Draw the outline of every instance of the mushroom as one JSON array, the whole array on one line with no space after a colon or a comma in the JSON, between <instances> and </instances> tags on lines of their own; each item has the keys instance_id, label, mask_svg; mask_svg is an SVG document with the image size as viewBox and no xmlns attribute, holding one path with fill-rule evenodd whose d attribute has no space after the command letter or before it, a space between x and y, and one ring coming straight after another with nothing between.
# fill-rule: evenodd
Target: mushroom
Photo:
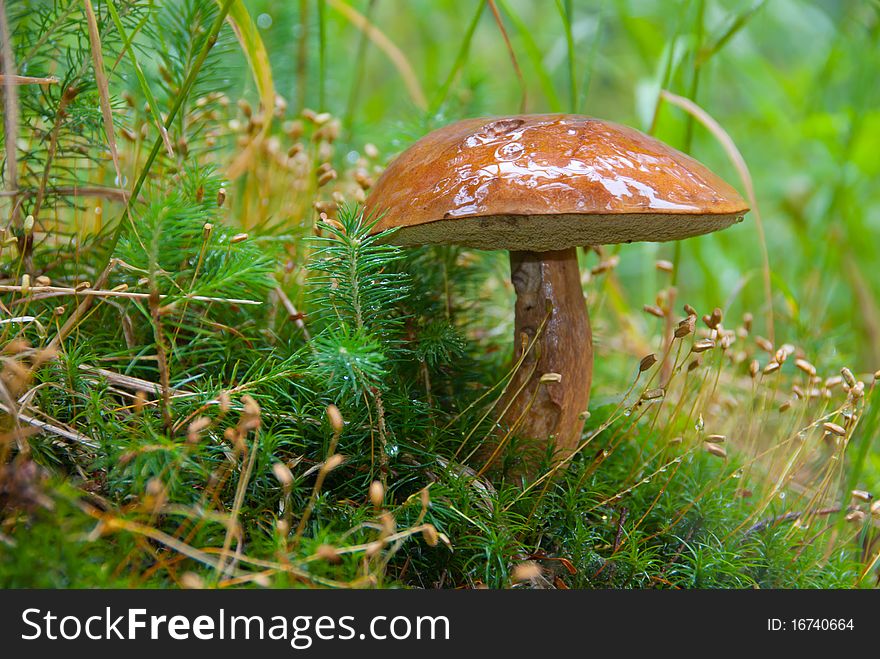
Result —
<instances>
[{"instance_id":1,"label":"mushroom","mask_svg":"<svg viewBox=\"0 0 880 659\"><path fill-rule=\"evenodd\" d=\"M389 240L401 245L452 244L487 250L509 250L512 282L516 293L514 363L523 359L507 388L502 405L504 423L542 455L552 442L556 460L569 456L579 444L588 405L592 375L592 335L578 267L576 247L639 241L670 241L715 231L742 220L748 206L734 189L694 159L635 129L587 116L552 114L468 119L435 130L412 145L387 167L365 202L367 212L381 217L373 231L396 229Z\"/></svg>"}]
</instances>

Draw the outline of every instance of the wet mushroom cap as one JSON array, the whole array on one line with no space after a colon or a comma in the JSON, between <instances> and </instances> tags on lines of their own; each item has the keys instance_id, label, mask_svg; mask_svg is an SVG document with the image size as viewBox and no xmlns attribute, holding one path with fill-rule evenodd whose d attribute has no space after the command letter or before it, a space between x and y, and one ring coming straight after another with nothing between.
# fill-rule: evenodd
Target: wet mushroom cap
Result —
<instances>
[{"instance_id":1,"label":"wet mushroom cap","mask_svg":"<svg viewBox=\"0 0 880 659\"><path fill-rule=\"evenodd\" d=\"M484 249L546 251L578 246L626 242L675 240L719 230L741 220L748 206L734 189L696 160L634 129L603 120L577 115L518 115L499 119L469 119L443 127L422 138L391 163L377 182L366 201L367 213L384 214L374 231L398 227L392 241L402 245L455 244Z\"/></svg>"}]
</instances>

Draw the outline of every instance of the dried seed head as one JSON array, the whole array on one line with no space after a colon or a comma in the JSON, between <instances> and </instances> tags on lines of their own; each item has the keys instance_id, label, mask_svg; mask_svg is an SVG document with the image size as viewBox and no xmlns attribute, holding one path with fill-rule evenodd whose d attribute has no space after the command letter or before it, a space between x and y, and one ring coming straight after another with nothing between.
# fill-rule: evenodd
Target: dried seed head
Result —
<instances>
[{"instance_id":1,"label":"dried seed head","mask_svg":"<svg viewBox=\"0 0 880 659\"><path fill-rule=\"evenodd\" d=\"M794 363L796 367L805 373L811 376L811 377L816 375L816 369L814 365L807 361L803 359L796 359Z\"/></svg>"},{"instance_id":2,"label":"dried seed head","mask_svg":"<svg viewBox=\"0 0 880 659\"><path fill-rule=\"evenodd\" d=\"M317 183L318 187L322 187L331 181L337 178L336 170L330 170L319 177Z\"/></svg>"},{"instance_id":3,"label":"dried seed head","mask_svg":"<svg viewBox=\"0 0 880 659\"><path fill-rule=\"evenodd\" d=\"M759 335L755 337L755 341L759 348L771 354L775 351L772 343L764 337Z\"/></svg>"},{"instance_id":4,"label":"dried seed head","mask_svg":"<svg viewBox=\"0 0 880 659\"><path fill-rule=\"evenodd\" d=\"M656 317L661 318L665 317L663 310L657 306L653 305L647 305L647 304L643 306L643 310L647 313Z\"/></svg>"},{"instance_id":5,"label":"dried seed head","mask_svg":"<svg viewBox=\"0 0 880 659\"><path fill-rule=\"evenodd\" d=\"M692 348L692 352L699 353L709 350L715 347L715 341L711 339L702 339L695 342Z\"/></svg>"},{"instance_id":6,"label":"dried seed head","mask_svg":"<svg viewBox=\"0 0 880 659\"><path fill-rule=\"evenodd\" d=\"M714 329L718 327L722 321L723 315L721 309L716 307L714 308L710 318L710 327Z\"/></svg>"},{"instance_id":7,"label":"dried seed head","mask_svg":"<svg viewBox=\"0 0 880 659\"><path fill-rule=\"evenodd\" d=\"M856 401L864 396L864 392L865 386L864 382L858 381L850 390L848 396L852 401Z\"/></svg>"},{"instance_id":8,"label":"dried seed head","mask_svg":"<svg viewBox=\"0 0 880 659\"><path fill-rule=\"evenodd\" d=\"M26 217L23 223L23 228L25 233L27 234L31 233L34 227L35 221L33 215L29 214Z\"/></svg>"},{"instance_id":9,"label":"dried seed head","mask_svg":"<svg viewBox=\"0 0 880 659\"><path fill-rule=\"evenodd\" d=\"M23 274L21 278L21 291L22 295L26 295L30 289L30 274Z\"/></svg>"},{"instance_id":10,"label":"dried seed head","mask_svg":"<svg viewBox=\"0 0 880 659\"><path fill-rule=\"evenodd\" d=\"M614 255L608 259L602 261L591 269L591 275L598 275L614 269L619 263L619 255Z\"/></svg>"},{"instance_id":11,"label":"dried seed head","mask_svg":"<svg viewBox=\"0 0 880 659\"><path fill-rule=\"evenodd\" d=\"M704 441L718 444L726 442L726 436L719 434L710 434L705 437Z\"/></svg>"},{"instance_id":12,"label":"dried seed head","mask_svg":"<svg viewBox=\"0 0 880 659\"><path fill-rule=\"evenodd\" d=\"M859 510L854 510L845 516L846 521L856 524L862 524L865 520L867 516L863 511Z\"/></svg>"},{"instance_id":13,"label":"dried seed head","mask_svg":"<svg viewBox=\"0 0 880 659\"><path fill-rule=\"evenodd\" d=\"M791 408L792 404L792 400L788 400L784 402L779 406L779 412L784 412Z\"/></svg>"},{"instance_id":14,"label":"dried seed head","mask_svg":"<svg viewBox=\"0 0 880 659\"><path fill-rule=\"evenodd\" d=\"M316 548L315 555L320 559L332 563L338 563L342 561L337 550L334 546L327 544L321 544Z\"/></svg>"},{"instance_id":15,"label":"dried seed head","mask_svg":"<svg viewBox=\"0 0 880 659\"><path fill-rule=\"evenodd\" d=\"M727 455L726 451L722 446L712 443L704 444L706 450L711 454L717 457L726 459Z\"/></svg>"},{"instance_id":16,"label":"dried seed head","mask_svg":"<svg viewBox=\"0 0 880 659\"><path fill-rule=\"evenodd\" d=\"M337 406L331 404L326 407L326 413L331 427L334 433L340 434L344 428L344 420Z\"/></svg>"},{"instance_id":17,"label":"dried seed head","mask_svg":"<svg viewBox=\"0 0 880 659\"><path fill-rule=\"evenodd\" d=\"M373 181L364 170L355 170L354 176L355 182L359 185L361 189L366 190L370 189L372 187Z\"/></svg>"},{"instance_id":18,"label":"dried seed head","mask_svg":"<svg viewBox=\"0 0 880 659\"><path fill-rule=\"evenodd\" d=\"M824 387L829 390L834 388L842 383L843 379L841 376L833 376L827 378L824 382Z\"/></svg>"},{"instance_id":19,"label":"dried seed head","mask_svg":"<svg viewBox=\"0 0 880 659\"><path fill-rule=\"evenodd\" d=\"M372 504L375 508L381 508L384 500L384 487L380 481L373 481L369 488L369 497Z\"/></svg>"},{"instance_id":20,"label":"dried seed head","mask_svg":"<svg viewBox=\"0 0 880 659\"><path fill-rule=\"evenodd\" d=\"M199 590L204 588L204 582L201 576L193 572L189 571L181 575L180 580L180 584L182 588L187 589Z\"/></svg>"},{"instance_id":21,"label":"dried seed head","mask_svg":"<svg viewBox=\"0 0 880 659\"><path fill-rule=\"evenodd\" d=\"M843 379L849 387L853 387L856 383L856 379L851 370L844 366L841 370L841 375Z\"/></svg>"},{"instance_id":22,"label":"dried seed head","mask_svg":"<svg viewBox=\"0 0 880 659\"><path fill-rule=\"evenodd\" d=\"M54 312L56 316L63 316L66 311L66 307L62 305L61 305L54 308Z\"/></svg>"},{"instance_id":23,"label":"dried seed head","mask_svg":"<svg viewBox=\"0 0 880 659\"><path fill-rule=\"evenodd\" d=\"M549 372L541 375L540 380L541 383L558 383L562 381L562 375L558 373L553 372Z\"/></svg>"},{"instance_id":24,"label":"dried seed head","mask_svg":"<svg viewBox=\"0 0 880 659\"><path fill-rule=\"evenodd\" d=\"M285 490L291 487L294 481L293 474L287 465L281 462L275 462L272 466L272 470L274 475Z\"/></svg>"},{"instance_id":25,"label":"dried seed head","mask_svg":"<svg viewBox=\"0 0 880 659\"><path fill-rule=\"evenodd\" d=\"M339 454L334 454L325 461L321 467L321 472L328 473L335 469L339 466L344 462L344 457Z\"/></svg>"},{"instance_id":26,"label":"dried seed head","mask_svg":"<svg viewBox=\"0 0 880 659\"><path fill-rule=\"evenodd\" d=\"M246 447L240 432L234 427L227 427L224 431L224 439L233 445L238 450L242 450Z\"/></svg>"},{"instance_id":27,"label":"dried seed head","mask_svg":"<svg viewBox=\"0 0 880 659\"><path fill-rule=\"evenodd\" d=\"M396 529L396 521L393 515L388 512L383 512L379 517L381 528L381 534L383 538L393 534Z\"/></svg>"},{"instance_id":28,"label":"dried seed head","mask_svg":"<svg viewBox=\"0 0 880 659\"><path fill-rule=\"evenodd\" d=\"M693 307L689 304L684 304L683 308L685 312L688 316L693 316L696 318L697 314L698 315L694 307Z\"/></svg>"},{"instance_id":29,"label":"dried seed head","mask_svg":"<svg viewBox=\"0 0 880 659\"><path fill-rule=\"evenodd\" d=\"M665 396L665 390L662 388L653 388L642 393L641 398L643 400L654 400L662 398Z\"/></svg>"},{"instance_id":30,"label":"dried seed head","mask_svg":"<svg viewBox=\"0 0 880 659\"><path fill-rule=\"evenodd\" d=\"M317 201L313 203L317 212L322 213L332 213L336 211L338 207L337 203L333 201ZM334 221L332 221L322 218L323 221L339 226L342 226Z\"/></svg>"},{"instance_id":31,"label":"dried seed head","mask_svg":"<svg viewBox=\"0 0 880 659\"><path fill-rule=\"evenodd\" d=\"M842 437L846 436L846 430L841 426L837 424L830 422L825 422L822 427L828 432L838 436Z\"/></svg>"},{"instance_id":32,"label":"dried seed head","mask_svg":"<svg viewBox=\"0 0 880 659\"><path fill-rule=\"evenodd\" d=\"M750 332L752 327L753 321L753 315L747 312L743 316L743 328L747 331L745 332Z\"/></svg>"},{"instance_id":33,"label":"dried seed head","mask_svg":"<svg viewBox=\"0 0 880 659\"><path fill-rule=\"evenodd\" d=\"M250 416L260 416L261 412L260 406L253 397L248 394L246 394L241 397L241 401L243 406L243 414Z\"/></svg>"},{"instance_id":34,"label":"dried seed head","mask_svg":"<svg viewBox=\"0 0 880 659\"><path fill-rule=\"evenodd\" d=\"M226 199L227 193L225 187L221 187L218 189L217 200L217 206L222 207Z\"/></svg>"},{"instance_id":35,"label":"dried seed head","mask_svg":"<svg viewBox=\"0 0 880 659\"><path fill-rule=\"evenodd\" d=\"M2 348L2 354L18 354L27 350L31 347L27 341L20 339L14 339L6 343ZM6 365L11 365L15 362L10 362Z\"/></svg>"},{"instance_id":36,"label":"dried seed head","mask_svg":"<svg viewBox=\"0 0 880 659\"><path fill-rule=\"evenodd\" d=\"M295 140L302 136L304 129L303 122L300 120L292 120L294 121L285 122L283 128L286 134L291 138Z\"/></svg>"},{"instance_id":37,"label":"dried seed head","mask_svg":"<svg viewBox=\"0 0 880 659\"><path fill-rule=\"evenodd\" d=\"M646 371L652 367L657 361L656 354L652 353L640 359L639 368L639 373Z\"/></svg>"},{"instance_id":38,"label":"dried seed head","mask_svg":"<svg viewBox=\"0 0 880 659\"><path fill-rule=\"evenodd\" d=\"M212 223L205 223L203 226L203 240L208 240L213 231L214 227Z\"/></svg>"},{"instance_id":39,"label":"dried seed head","mask_svg":"<svg viewBox=\"0 0 880 659\"><path fill-rule=\"evenodd\" d=\"M535 561L525 561L515 566L512 573L512 580L517 583L527 581L538 578L542 575L543 570Z\"/></svg>"},{"instance_id":40,"label":"dried seed head","mask_svg":"<svg viewBox=\"0 0 880 659\"><path fill-rule=\"evenodd\" d=\"M802 388L796 384L792 386L792 390L795 395L797 398L802 399L806 398L806 396Z\"/></svg>"},{"instance_id":41,"label":"dried seed head","mask_svg":"<svg viewBox=\"0 0 880 659\"><path fill-rule=\"evenodd\" d=\"M288 158L295 158L298 154L302 152L304 147L301 143L297 142L290 147L287 152Z\"/></svg>"},{"instance_id":42,"label":"dried seed head","mask_svg":"<svg viewBox=\"0 0 880 659\"><path fill-rule=\"evenodd\" d=\"M145 491L147 495L152 496L158 496L162 494L164 490L164 485L161 479L154 477L149 479L146 485Z\"/></svg>"},{"instance_id":43,"label":"dried seed head","mask_svg":"<svg viewBox=\"0 0 880 659\"><path fill-rule=\"evenodd\" d=\"M234 244L242 242L248 239L248 233L239 233L232 236L230 240L230 243Z\"/></svg>"},{"instance_id":44,"label":"dried seed head","mask_svg":"<svg viewBox=\"0 0 880 659\"><path fill-rule=\"evenodd\" d=\"M424 540L428 545L433 547L437 545L439 541L439 537L435 527L431 524L427 523L422 526L422 535Z\"/></svg>"},{"instance_id":45,"label":"dried seed head","mask_svg":"<svg viewBox=\"0 0 880 659\"><path fill-rule=\"evenodd\" d=\"M136 414L140 414L143 410L147 399L147 393L142 390L136 390L135 397L133 407Z\"/></svg>"},{"instance_id":46,"label":"dried seed head","mask_svg":"<svg viewBox=\"0 0 880 659\"><path fill-rule=\"evenodd\" d=\"M211 419L206 416L199 416L189 424L187 431L187 438L190 443L195 443L199 441L202 432L209 427L211 423Z\"/></svg>"},{"instance_id":47,"label":"dried seed head","mask_svg":"<svg viewBox=\"0 0 880 659\"><path fill-rule=\"evenodd\" d=\"M771 361L765 366L763 370L763 374L768 375L774 373L780 369L780 364L775 361Z\"/></svg>"},{"instance_id":48,"label":"dried seed head","mask_svg":"<svg viewBox=\"0 0 880 659\"><path fill-rule=\"evenodd\" d=\"M36 285L41 286L50 286L52 282L50 278L44 275L40 275L35 278Z\"/></svg>"},{"instance_id":49,"label":"dried seed head","mask_svg":"<svg viewBox=\"0 0 880 659\"><path fill-rule=\"evenodd\" d=\"M658 270L664 272L671 273L674 269L674 265L671 261L665 260L658 260L655 265Z\"/></svg>"},{"instance_id":50,"label":"dried seed head","mask_svg":"<svg viewBox=\"0 0 880 659\"><path fill-rule=\"evenodd\" d=\"M866 502L870 502L873 498L872 493L862 490L853 490L850 495L855 499L860 500Z\"/></svg>"}]
</instances>

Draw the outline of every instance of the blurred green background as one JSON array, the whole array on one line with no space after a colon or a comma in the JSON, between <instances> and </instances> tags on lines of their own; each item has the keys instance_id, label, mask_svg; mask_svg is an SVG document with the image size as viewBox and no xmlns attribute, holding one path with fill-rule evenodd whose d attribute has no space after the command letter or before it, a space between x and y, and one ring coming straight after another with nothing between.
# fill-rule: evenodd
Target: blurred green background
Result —
<instances>
[{"instance_id":1,"label":"blurred green background","mask_svg":"<svg viewBox=\"0 0 880 659\"><path fill-rule=\"evenodd\" d=\"M343 121L343 154L373 142L387 159L434 126L466 116L513 114L524 104L526 112L580 112L650 130L661 87L694 100L721 124L740 150L750 170L764 223L772 278L777 342L796 341L821 362L846 363L864 373L880 368L880 268L876 267L880 237L880 167L879 2L779 0L752 2L710 0L498 1L493 4L474 0L372 0L352 2L247 1L270 55L277 90L294 109L303 106L332 113ZM701 307L724 304L731 314L754 313L758 333L767 333L759 237L754 213L726 232L687 240L680 248L679 299ZM664 102L657 113L655 135L703 161L744 192L742 181L715 137L681 110ZM619 272L633 307L652 302L656 286L653 260L674 257L673 245L642 244L622 248ZM497 19L501 19L523 80L515 69ZM360 29L352 10L371 23L375 31ZM252 84L243 69L239 77L244 95ZM416 82L408 84L401 70L409 70Z\"/></svg>"}]
</instances>

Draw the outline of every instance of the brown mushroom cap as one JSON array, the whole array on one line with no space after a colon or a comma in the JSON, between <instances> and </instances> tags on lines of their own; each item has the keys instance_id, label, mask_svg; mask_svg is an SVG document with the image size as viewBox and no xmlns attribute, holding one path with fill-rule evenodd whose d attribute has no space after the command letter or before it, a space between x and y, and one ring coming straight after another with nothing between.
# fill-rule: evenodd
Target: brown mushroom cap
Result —
<instances>
[{"instance_id":1,"label":"brown mushroom cap","mask_svg":"<svg viewBox=\"0 0 880 659\"><path fill-rule=\"evenodd\" d=\"M485 249L548 251L583 245L674 240L719 230L741 220L748 207L737 191L692 158L632 128L594 118L575 115L549 114L463 120L432 132L405 151L385 170L366 200L367 213L384 214L375 231L398 227L392 241L399 244L456 244Z\"/></svg>"}]
</instances>

